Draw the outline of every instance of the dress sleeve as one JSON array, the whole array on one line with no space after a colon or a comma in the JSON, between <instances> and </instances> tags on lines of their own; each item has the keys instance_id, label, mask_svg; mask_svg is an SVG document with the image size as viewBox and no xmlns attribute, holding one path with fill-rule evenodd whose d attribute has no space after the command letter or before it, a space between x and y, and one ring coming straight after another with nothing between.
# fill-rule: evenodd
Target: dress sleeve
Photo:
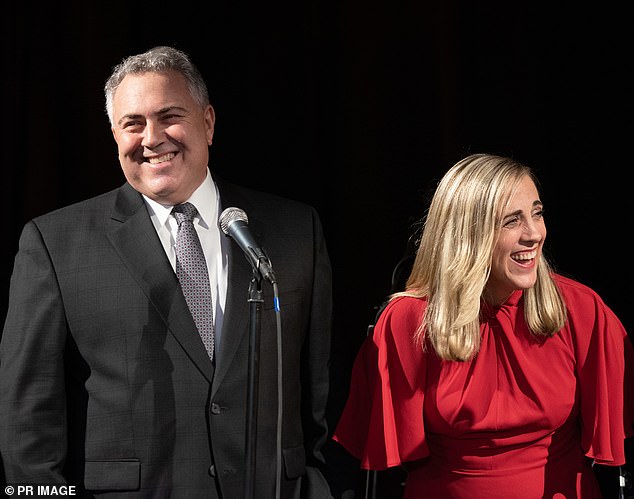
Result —
<instances>
[{"instance_id":1,"label":"dress sleeve","mask_svg":"<svg viewBox=\"0 0 634 499\"><path fill-rule=\"evenodd\" d=\"M390 303L379 318L372 336L367 337L357 355L353 368L349 396L333 437L361 462L361 468L381 470L425 457L429 455L423 422L423 407L425 379L425 352L415 344L413 338L422 314L422 300L407 297L397 299Z\"/></svg>"},{"instance_id":2,"label":"dress sleeve","mask_svg":"<svg viewBox=\"0 0 634 499\"><path fill-rule=\"evenodd\" d=\"M621 322L595 292L581 293L573 292L568 296L569 320L575 346L580 390L582 447L587 456L604 465L621 465L625 463L624 439L633 435L634 397L632 382L634 355L631 342Z\"/></svg>"}]
</instances>

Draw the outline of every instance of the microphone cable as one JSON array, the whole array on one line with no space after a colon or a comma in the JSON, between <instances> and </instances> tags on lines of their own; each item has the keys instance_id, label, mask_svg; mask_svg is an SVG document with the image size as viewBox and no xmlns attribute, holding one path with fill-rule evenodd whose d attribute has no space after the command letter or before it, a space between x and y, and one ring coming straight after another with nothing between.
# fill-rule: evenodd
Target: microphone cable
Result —
<instances>
[{"instance_id":1,"label":"microphone cable","mask_svg":"<svg viewBox=\"0 0 634 499\"><path fill-rule=\"evenodd\" d=\"M281 476L283 467L282 458L282 431L283 409L283 387L282 336L282 332L280 306L279 296L277 282L273 282L274 302L274 308L276 316L276 321L277 361L277 412L276 435L276 499L280 499L281 495Z\"/></svg>"}]
</instances>

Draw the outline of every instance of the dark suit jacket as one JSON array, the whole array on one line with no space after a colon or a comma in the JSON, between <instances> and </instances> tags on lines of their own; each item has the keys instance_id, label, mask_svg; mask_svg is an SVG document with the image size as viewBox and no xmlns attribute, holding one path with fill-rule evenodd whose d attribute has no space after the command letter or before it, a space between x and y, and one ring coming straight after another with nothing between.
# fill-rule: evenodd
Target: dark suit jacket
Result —
<instances>
[{"instance_id":1,"label":"dark suit jacket","mask_svg":"<svg viewBox=\"0 0 634 499\"><path fill-rule=\"evenodd\" d=\"M0 348L0 447L7 483L67 483L76 485L82 497L177 498L242 498L245 466L245 426L250 316L248 292L253 270L241 250L230 240L228 288L222 339L214 370L200 339L174 273L151 222L142 197L126 183L121 188L34 219L23 229L11 283L9 308ZM331 269L317 213L304 204L227 184L219 183L222 207L237 206L249 215L249 227L270 258L278 280L283 340L283 497L305 497L330 497L322 475L313 468L321 466L321 446L327 436L325 409L327 399L331 316ZM264 302L261 317L258 431L255 488L257 497L274 497L276 461L277 381L276 324L272 286L262 282Z\"/></svg>"}]
</instances>

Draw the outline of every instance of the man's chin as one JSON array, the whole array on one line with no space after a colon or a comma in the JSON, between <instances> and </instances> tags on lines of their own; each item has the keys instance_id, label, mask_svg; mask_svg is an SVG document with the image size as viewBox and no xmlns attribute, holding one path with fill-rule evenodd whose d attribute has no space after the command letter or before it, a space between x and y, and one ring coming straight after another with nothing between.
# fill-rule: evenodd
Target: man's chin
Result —
<instances>
[{"instance_id":1,"label":"man's chin","mask_svg":"<svg viewBox=\"0 0 634 499\"><path fill-rule=\"evenodd\" d=\"M173 205L178 203L178 191L173 184L176 182L166 182L163 178L162 181L142 184L132 185L136 190L150 199L164 205Z\"/></svg>"}]
</instances>

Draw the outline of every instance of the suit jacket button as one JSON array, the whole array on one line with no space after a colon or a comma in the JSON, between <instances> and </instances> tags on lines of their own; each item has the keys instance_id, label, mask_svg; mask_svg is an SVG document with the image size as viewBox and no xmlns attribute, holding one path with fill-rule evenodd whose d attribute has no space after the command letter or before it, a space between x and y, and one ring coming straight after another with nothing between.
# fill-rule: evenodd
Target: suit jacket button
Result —
<instances>
[{"instance_id":1,"label":"suit jacket button","mask_svg":"<svg viewBox=\"0 0 634 499\"><path fill-rule=\"evenodd\" d=\"M220 405L216 403L212 403L211 406L211 410L212 414L216 415L221 414L222 411Z\"/></svg>"},{"instance_id":2,"label":"suit jacket button","mask_svg":"<svg viewBox=\"0 0 634 499\"><path fill-rule=\"evenodd\" d=\"M211 477L216 477L216 472L215 465L212 464L209 468L208 472Z\"/></svg>"}]
</instances>

